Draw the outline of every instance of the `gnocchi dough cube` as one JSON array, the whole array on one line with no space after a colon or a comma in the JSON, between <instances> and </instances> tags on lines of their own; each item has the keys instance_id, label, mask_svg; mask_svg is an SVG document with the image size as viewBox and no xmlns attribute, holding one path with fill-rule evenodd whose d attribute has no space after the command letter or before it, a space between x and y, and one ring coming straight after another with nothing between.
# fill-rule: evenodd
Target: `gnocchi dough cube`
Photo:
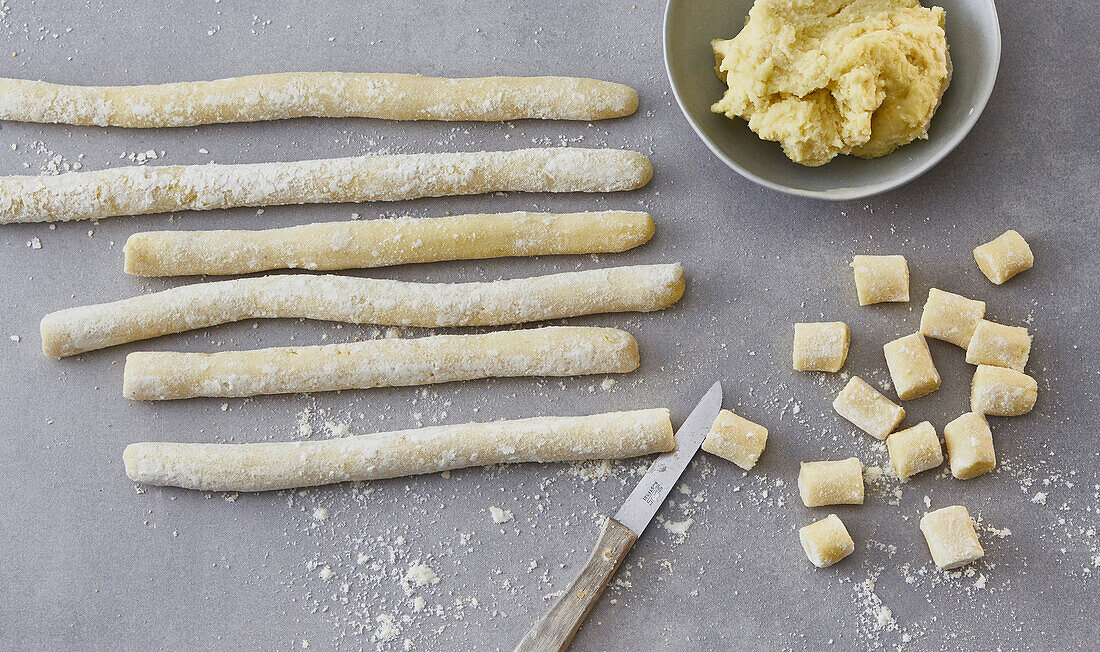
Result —
<instances>
[{"instance_id":1,"label":"gnocchi dough cube","mask_svg":"<svg viewBox=\"0 0 1100 652\"><path fill-rule=\"evenodd\" d=\"M868 305L883 302L909 302L909 272L904 255L855 255L850 265L854 270L855 281L859 305Z\"/></svg>"},{"instance_id":2,"label":"gnocchi dough cube","mask_svg":"<svg viewBox=\"0 0 1100 652\"><path fill-rule=\"evenodd\" d=\"M833 407L838 414L865 432L880 440L885 439L905 417L905 410L880 393L859 377L853 376L833 401Z\"/></svg>"},{"instance_id":3,"label":"gnocchi dough cube","mask_svg":"<svg viewBox=\"0 0 1100 652\"><path fill-rule=\"evenodd\" d=\"M968 347L975 329L983 318L986 307L985 302L971 299L931 287L921 318L920 331L924 336L949 342L964 349Z\"/></svg>"},{"instance_id":4,"label":"gnocchi dough cube","mask_svg":"<svg viewBox=\"0 0 1100 652\"><path fill-rule=\"evenodd\" d=\"M741 417L728 410L721 410L702 444L703 450L732 462L747 471L753 468L765 448L768 432L766 428Z\"/></svg>"},{"instance_id":5,"label":"gnocchi dough cube","mask_svg":"<svg viewBox=\"0 0 1100 652\"><path fill-rule=\"evenodd\" d=\"M1023 371L1030 353L1031 339L1027 329L1023 327L1007 326L983 319L977 326L966 352L966 362L975 365L990 365Z\"/></svg>"},{"instance_id":6,"label":"gnocchi dough cube","mask_svg":"<svg viewBox=\"0 0 1100 652\"><path fill-rule=\"evenodd\" d=\"M971 393L971 410L982 414L998 416L1018 416L1031 411L1037 399L1037 383L1034 378L1016 370L988 365L978 365L973 378Z\"/></svg>"},{"instance_id":7,"label":"gnocchi dough cube","mask_svg":"<svg viewBox=\"0 0 1100 652\"><path fill-rule=\"evenodd\" d=\"M941 381L940 376L934 365L927 343L923 335L918 332L894 340L884 345L884 356L898 397L903 400L914 399L928 394L939 388Z\"/></svg>"},{"instance_id":8,"label":"gnocchi dough cube","mask_svg":"<svg viewBox=\"0 0 1100 652\"><path fill-rule=\"evenodd\" d=\"M836 372L843 367L849 348L850 334L848 326L843 322L822 322L818 323L796 323L793 346L793 368L799 371L813 371Z\"/></svg>"},{"instance_id":9,"label":"gnocchi dough cube","mask_svg":"<svg viewBox=\"0 0 1100 652\"><path fill-rule=\"evenodd\" d=\"M831 513L828 517L799 529L799 538L802 546L809 560L818 568L823 568L833 565L854 551L854 542L847 531L844 525L837 515Z\"/></svg>"},{"instance_id":10,"label":"gnocchi dough cube","mask_svg":"<svg viewBox=\"0 0 1100 652\"><path fill-rule=\"evenodd\" d=\"M947 570L968 564L982 557L984 552L980 544L971 518L965 506L956 505L926 513L921 519L920 528L924 535L934 562L941 569Z\"/></svg>"},{"instance_id":11,"label":"gnocchi dough cube","mask_svg":"<svg viewBox=\"0 0 1100 652\"><path fill-rule=\"evenodd\" d=\"M925 421L915 426L892 434L886 441L892 465L899 478L904 482L916 474L942 465L943 459L939 438L931 422Z\"/></svg>"},{"instance_id":12,"label":"gnocchi dough cube","mask_svg":"<svg viewBox=\"0 0 1100 652\"><path fill-rule=\"evenodd\" d=\"M840 504L862 504L864 500L863 466L858 458L852 457L843 460L807 462L801 464L798 480L798 486L801 499L807 507L813 507Z\"/></svg>"},{"instance_id":13,"label":"gnocchi dough cube","mask_svg":"<svg viewBox=\"0 0 1100 652\"><path fill-rule=\"evenodd\" d=\"M1032 267L1034 262L1034 256L1029 246L1022 236L1015 230L1008 230L1002 235L990 242L978 246L973 250L974 257L982 273L992 282L998 285L1002 284L1019 273Z\"/></svg>"},{"instance_id":14,"label":"gnocchi dough cube","mask_svg":"<svg viewBox=\"0 0 1100 652\"><path fill-rule=\"evenodd\" d=\"M971 479L992 470L997 465L991 430L983 414L972 412L968 412L948 423L944 428L944 436L952 475L958 479Z\"/></svg>"}]
</instances>

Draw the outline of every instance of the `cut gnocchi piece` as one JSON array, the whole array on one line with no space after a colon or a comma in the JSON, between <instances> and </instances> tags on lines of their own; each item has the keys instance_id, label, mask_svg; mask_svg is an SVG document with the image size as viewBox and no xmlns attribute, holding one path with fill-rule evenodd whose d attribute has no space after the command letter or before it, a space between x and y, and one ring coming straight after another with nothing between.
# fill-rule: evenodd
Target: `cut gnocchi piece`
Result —
<instances>
[{"instance_id":1,"label":"cut gnocchi piece","mask_svg":"<svg viewBox=\"0 0 1100 652\"><path fill-rule=\"evenodd\" d=\"M982 414L998 416L1018 416L1030 412L1036 402L1038 386L1036 380L1027 374L1011 369L986 365L978 365L972 381L971 396L971 410Z\"/></svg>"},{"instance_id":2,"label":"cut gnocchi piece","mask_svg":"<svg viewBox=\"0 0 1100 652\"><path fill-rule=\"evenodd\" d=\"M902 400L914 399L928 394L939 388L941 381L940 376L934 365L926 340L921 333L917 332L889 342L883 347L887 365L898 397Z\"/></svg>"},{"instance_id":3,"label":"cut gnocchi piece","mask_svg":"<svg viewBox=\"0 0 1100 652\"><path fill-rule=\"evenodd\" d=\"M858 458L852 457L843 460L806 462L801 464L798 480L798 486L801 499L807 507L814 507L841 504L862 504L864 500L863 466Z\"/></svg>"},{"instance_id":4,"label":"cut gnocchi piece","mask_svg":"<svg viewBox=\"0 0 1100 652\"><path fill-rule=\"evenodd\" d=\"M753 468L765 448L768 432L766 428L741 417L728 410L723 409L719 413L702 445L703 450L728 460L747 471Z\"/></svg>"},{"instance_id":5,"label":"cut gnocchi piece","mask_svg":"<svg viewBox=\"0 0 1100 652\"><path fill-rule=\"evenodd\" d=\"M996 458L991 430L983 414L973 412L968 412L948 423L944 428L944 436L951 473L957 479L972 479L993 469L996 465Z\"/></svg>"},{"instance_id":6,"label":"cut gnocchi piece","mask_svg":"<svg viewBox=\"0 0 1100 652\"><path fill-rule=\"evenodd\" d=\"M904 482L916 474L940 466L943 461L942 451L937 433L930 422L925 421L915 426L892 434L886 441L892 465L898 477Z\"/></svg>"},{"instance_id":7,"label":"cut gnocchi piece","mask_svg":"<svg viewBox=\"0 0 1100 652\"><path fill-rule=\"evenodd\" d=\"M986 305L984 301L972 300L957 294L931 288L923 310L920 325L920 331L924 336L949 342L964 349L968 347L975 330L985 313Z\"/></svg>"},{"instance_id":8,"label":"cut gnocchi piece","mask_svg":"<svg viewBox=\"0 0 1100 652\"><path fill-rule=\"evenodd\" d=\"M823 568L833 565L854 551L854 542L839 517L832 513L826 518L801 528L799 532L799 538L802 546L809 560L818 568Z\"/></svg>"},{"instance_id":9,"label":"cut gnocchi piece","mask_svg":"<svg viewBox=\"0 0 1100 652\"><path fill-rule=\"evenodd\" d=\"M998 285L1002 284L1016 275L1032 267L1034 263L1034 256L1029 246L1022 236L1016 230L1009 230L991 242L980 245L973 250L973 255L982 273L992 282Z\"/></svg>"},{"instance_id":10,"label":"cut gnocchi piece","mask_svg":"<svg viewBox=\"0 0 1100 652\"><path fill-rule=\"evenodd\" d=\"M926 513L920 520L920 528L925 537L933 560L940 569L952 569L973 562L985 554L978 540L973 522L966 508L960 505L955 505Z\"/></svg>"},{"instance_id":11,"label":"cut gnocchi piece","mask_svg":"<svg viewBox=\"0 0 1100 652\"><path fill-rule=\"evenodd\" d=\"M1022 372L1028 359L1031 346L1031 338L1027 329L1023 327L1007 326L983 319L977 326L966 352L966 362L975 365L988 365L1007 368Z\"/></svg>"},{"instance_id":12,"label":"cut gnocchi piece","mask_svg":"<svg viewBox=\"0 0 1100 652\"><path fill-rule=\"evenodd\" d=\"M843 367L849 349L850 333L847 324L843 322L820 322L816 323L796 323L793 344L793 368L799 371L813 371L836 372Z\"/></svg>"},{"instance_id":13,"label":"cut gnocchi piece","mask_svg":"<svg viewBox=\"0 0 1100 652\"><path fill-rule=\"evenodd\" d=\"M833 408L839 415L876 439L883 440L891 433L904 418L905 410L880 393L859 377L853 376L833 401Z\"/></svg>"},{"instance_id":14,"label":"cut gnocchi piece","mask_svg":"<svg viewBox=\"0 0 1100 652\"><path fill-rule=\"evenodd\" d=\"M858 299L860 306L884 302L909 302L909 271L904 255L855 255L850 265L853 268Z\"/></svg>"}]
</instances>

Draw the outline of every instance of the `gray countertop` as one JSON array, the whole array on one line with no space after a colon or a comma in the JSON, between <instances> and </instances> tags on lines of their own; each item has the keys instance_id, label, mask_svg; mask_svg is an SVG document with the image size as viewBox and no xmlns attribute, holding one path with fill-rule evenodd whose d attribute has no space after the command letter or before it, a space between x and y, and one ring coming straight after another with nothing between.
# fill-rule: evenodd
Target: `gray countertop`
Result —
<instances>
[{"instance_id":1,"label":"gray countertop","mask_svg":"<svg viewBox=\"0 0 1100 652\"><path fill-rule=\"evenodd\" d=\"M221 1L129 3L0 0L0 75L84 84L154 83L288 70L397 71L456 76L499 74L582 75L624 82L639 89L642 108L631 118L597 123L403 124L363 120L315 120L148 131L0 123L0 174L128 166L133 154L154 150L157 164L286 160L380 152L455 151L553 145L635 148L652 156L657 176L643 191L608 196L493 196L378 204L250 209L0 228L0 412L7 423L0 466L0 648L27 649L509 649L580 567L603 515L617 508L645 464L526 465L281 493L236 496L134 486L123 474L122 447L137 440L271 442L303 436L300 420L322 438L329 422L359 434L429 424L668 406L677 424L713 380L724 380L728 407L770 428L770 442L761 462L749 475L718 458L699 456L653 528L645 534L577 638L575 649L1081 649L1100 637L1094 606L1100 569L1096 315L1100 307L1098 215L1097 7L1093 2L1000 3L1005 54L992 100L970 137L936 169L904 188L866 201L831 204L779 195L740 179L706 151L675 107L661 62L661 2L557 3ZM378 329L290 321L234 324L53 361L41 355L37 328L43 314L63 307L112 300L189 282L128 277L121 272L122 244L136 230L274 226L395 214L614 208L648 210L658 223L654 241L625 255L423 265L379 270L380 277L415 280L487 280L628 263L682 261L689 274L685 300L661 314L586 317L569 323L623 326L638 336L644 361L639 371L618 379L496 380L429 387L251 399L134 403L121 397L122 358L135 349L212 351L378 337ZM846 372L884 383L883 342L914 330L929 286L987 300L992 319L1028 326L1035 338L1029 370L1041 384L1038 406L1026 417L992 420L1001 468L968 483L931 471L903 486L880 482L863 507L837 507L857 542L857 553L831 569L813 570L797 543L797 529L829 512L803 508L794 485L799 461L858 455L869 465L886 465L886 454L835 416L830 405L844 378L790 371L791 322L844 319L854 331ZM978 517L986 557L964 573L935 572L916 522L926 510L958 503ZM904 253L912 269L910 304L856 307L848 262L853 253ZM929 418L938 429L966 409L971 370L956 347L931 343L944 387L907 405L910 424ZM1035 268L998 288L981 276L969 251L1011 227L1025 235L1036 254ZM413 563L426 563L439 574L437 584L403 587L402 576ZM515 520L494 524L489 506L511 510Z\"/></svg>"}]
</instances>

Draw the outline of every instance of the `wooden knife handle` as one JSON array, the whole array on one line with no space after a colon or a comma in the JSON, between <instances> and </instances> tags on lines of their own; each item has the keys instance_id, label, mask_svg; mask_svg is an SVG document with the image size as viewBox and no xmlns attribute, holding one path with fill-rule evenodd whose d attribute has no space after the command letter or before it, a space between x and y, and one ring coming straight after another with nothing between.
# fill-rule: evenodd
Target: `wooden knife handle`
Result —
<instances>
[{"instance_id":1,"label":"wooden knife handle","mask_svg":"<svg viewBox=\"0 0 1100 652\"><path fill-rule=\"evenodd\" d=\"M638 537L636 533L610 516L601 531L593 551L578 576L538 622L527 633L515 648L515 652L560 652L567 649L577 631L590 612Z\"/></svg>"}]
</instances>

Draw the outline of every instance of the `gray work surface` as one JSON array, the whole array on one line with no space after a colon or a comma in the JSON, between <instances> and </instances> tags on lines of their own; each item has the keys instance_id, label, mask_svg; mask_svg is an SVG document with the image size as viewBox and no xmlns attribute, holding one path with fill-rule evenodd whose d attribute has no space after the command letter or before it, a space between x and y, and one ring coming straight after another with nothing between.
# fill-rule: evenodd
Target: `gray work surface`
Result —
<instances>
[{"instance_id":1,"label":"gray work surface","mask_svg":"<svg viewBox=\"0 0 1100 652\"><path fill-rule=\"evenodd\" d=\"M835 204L797 199L759 188L722 166L695 137L673 101L661 61L661 2L523 3L200 0L169 4L0 0L0 75L81 84L155 83L291 70L396 71L453 76L556 74L610 79L638 88L642 108L628 119L593 123L409 124L364 120L305 120L150 131L0 123L0 173L131 166L135 153L157 152L148 165L289 160L383 152L490 150L559 145L634 148L651 156L657 175L643 191L608 196L485 196L387 204L280 207L109 219L98 222L0 226L0 414L5 422L0 470L0 649L509 649L577 572L596 536L600 516L616 510L645 463L513 466L289 492L235 496L136 486L123 474L122 449L134 441L256 442L301 438L300 418L325 438L327 421L359 434L433 424L668 406L677 425L714 379L724 380L727 406L770 429L768 448L752 473L701 453L575 639L577 650L1080 649L1096 645L1100 565L1096 317L1099 304L1097 10L1095 2L1000 3L1005 48L998 83L984 116L961 146L929 174L897 191L865 201ZM160 229L255 228L384 215L614 208L651 211L658 233L646 246L625 254L420 265L369 272L380 277L424 281L486 280L622 264L682 261L689 277L686 297L664 313L585 317L568 323L624 327L641 342L642 367L625 377L480 381L430 387L241 399L135 403L120 395L124 355L137 350L216 351L382 337L377 328L291 321L232 324L53 361L39 351L38 320L49 311L172 287L199 279L140 279L122 273L122 245L133 232ZM987 301L990 319L1029 327L1035 339L1028 369L1040 382L1039 404L1027 417L991 419L1001 468L972 481L956 481L941 468L909 481L870 483L867 504L810 510L802 506L795 487L799 461L859 455L867 465L888 465L885 450L835 416L830 406L845 377L791 371L792 322L843 319L853 330L846 371L880 385L888 381L880 346L917 328L925 295L934 286ZM960 574L935 571L917 522L925 510L961 503L977 518L986 556ZM904 253L912 270L911 303L858 308L848 262L854 253ZM967 409L971 369L957 347L930 343L944 386L927 398L905 403L909 426L928 418L938 429ZM1036 267L998 288L979 274L970 249L1010 228L1020 230L1035 252ZM798 544L797 529L834 511L845 519L857 552L829 570L813 569ZM402 579L416 562L432 567L440 581L422 587ZM515 519L495 524L490 506L510 510Z\"/></svg>"}]
</instances>

